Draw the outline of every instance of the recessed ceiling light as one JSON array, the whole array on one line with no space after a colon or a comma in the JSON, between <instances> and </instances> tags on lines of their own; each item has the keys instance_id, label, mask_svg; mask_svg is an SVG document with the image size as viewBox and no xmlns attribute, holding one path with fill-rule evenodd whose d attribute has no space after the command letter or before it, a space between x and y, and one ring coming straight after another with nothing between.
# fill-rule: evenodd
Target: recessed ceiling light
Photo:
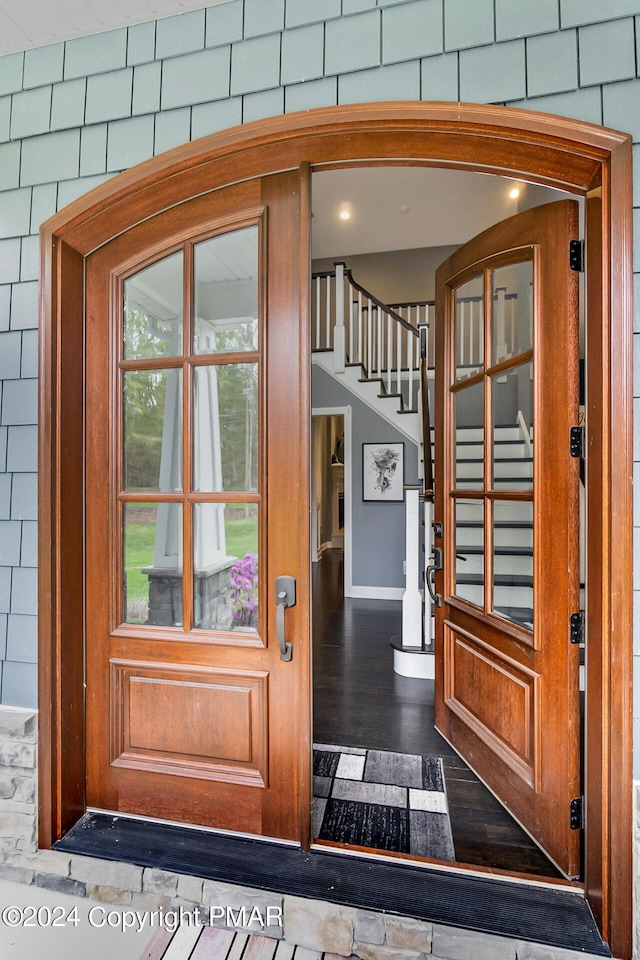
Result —
<instances>
[{"instance_id":1,"label":"recessed ceiling light","mask_svg":"<svg viewBox=\"0 0 640 960\"><path fill-rule=\"evenodd\" d=\"M338 214L341 219L346 221L350 219L352 215L352 211L351 204L347 202L340 203L338 210Z\"/></svg>"},{"instance_id":2,"label":"recessed ceiling light","mask_svg":"<svg viewBox=\"0 0 640 960\"><path fill-rule=\"evenodd\" d=\"M518 198L520 194L520 189L517 187L513 187L509 192L508 196L512 199L516 199Z\"/></svg>"},{"instance_id":3,"label":"recessed ceiling light","mask_svg":"<svg viewBox=\"0 0 640 960\"><path fill-rule=\"evenodd\" d=\"M340 213L340 217L341 219L346 220L350 219L351 215L349 211L345 209L342 209Z\"/></svg>"}]
</instances>

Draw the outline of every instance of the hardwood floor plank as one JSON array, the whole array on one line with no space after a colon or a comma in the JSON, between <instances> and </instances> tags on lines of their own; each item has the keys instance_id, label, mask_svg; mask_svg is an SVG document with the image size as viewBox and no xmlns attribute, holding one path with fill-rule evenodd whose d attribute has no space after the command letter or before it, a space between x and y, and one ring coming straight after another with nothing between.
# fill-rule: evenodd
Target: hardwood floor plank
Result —
<instances>
[{"instance_id":1,"label":"hardwood floor plank","mask_svg":"<svg viewBox=\"0 0 640 960\"><path fill-rule=\"evenodd\" d=\"M553 865L434 728L434 682L402 677L394 673L390 639L401 633L401 602L344 598L342 590L342 551L326 549L320 562L313 564L314 741L324 744L354 747L433 757L442 757L454 843L458 862L550 877L561 876Z\"/></svg>"}]
</instances>

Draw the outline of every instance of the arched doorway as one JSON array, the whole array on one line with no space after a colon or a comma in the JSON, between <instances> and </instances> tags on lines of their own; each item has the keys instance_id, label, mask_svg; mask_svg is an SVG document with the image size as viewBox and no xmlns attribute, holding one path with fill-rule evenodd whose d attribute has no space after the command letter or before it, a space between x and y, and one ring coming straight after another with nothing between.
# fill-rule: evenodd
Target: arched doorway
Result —
<instances>
[{"instance_id":1,"label":"arched doorway","mask_svg":"<svg viewBox=\"0 0 640 960\"><path fill-rule=\"evenodd\" d=\"M42 232L44 254L40 426L41 525L40 588L41 841L46 847L67 830L85 808L86 774L84 750L83 673L85 606L78 601L83 583L83 547L87 518L81 495L86 451L82 420L86 399L81 376L87 320L83 291L84 262L120 236L135 235L153 249L156 219L170 211L162 244L181 243L190 223L193 200L242 182L258 182L284 170L294 171L300 214L287 233L303 254L297 264L277 267L274 282L288 292L288 310L307 317L308 219L304 215L309 166L380 161L462 167L487 173L498 172L556 186L584 197L586 205L587 387L586 465L588 490L586 747L585 810L585 887L606 938L617 952L624 954L630 927L630 781L631 525L630 214L630 138L579 123L493 107L412 104L327 109L256 124L184 146L124 174L80 200L47 223ZM308 841L308 690L303 670L300 676L299 755L291 760L297 771L297 840ZM293 474L307 490L308 435L301 425L294 444L301 468ZM293 616L305 644L304 577ZM268 616L276 639L275 599ZM233 663L219 665L233 674Z\"/></svg>"}]
</instances>

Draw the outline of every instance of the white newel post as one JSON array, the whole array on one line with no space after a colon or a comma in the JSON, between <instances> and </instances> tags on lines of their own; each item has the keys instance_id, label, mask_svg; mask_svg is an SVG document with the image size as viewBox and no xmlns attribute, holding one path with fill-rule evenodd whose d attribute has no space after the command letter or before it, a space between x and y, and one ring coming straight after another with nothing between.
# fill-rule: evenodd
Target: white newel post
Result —
<instances>
[{"instance_id":1,"label":"white newel post","mask_svg":"<svg viewBox=\"0 0 640 960\"><path fill-rule=\"evenodd\" d=\"M432 542L433 526L433 502L425 499L424 506L425 551L426 558L431 557L433 546ZM424 647L432 649L434 640L433 631L433 621L431 600L429 594L425 590L424 617Z\"/></svg>"},{"instance_id":2,"label":"white newel post","mask_svg":"<svg viewBox=\"0 0 640 960\"><path fill-rule=\"evenodd\" d=\"M335 321L333 337L334 369L335 373L344 373L345 369L345 342L344 309L345 298L344 281L344 263L335 263Z\"/></svg>"},{"instance_id":3,"label":"white newel post","mask_svg":"<svg viewBox=\"0 0 640 960\"><path fill-rule=\"evenodd\" d=\"M418 679L433 680L435 673L433 648L425 649L422 643L423 617L422 610L422 596L419 589L419 504L420 500L419 488L406 490L406 588L403 596L402 609L402 634L400 640L396 638L392 639L394 672L402 676ZM427 601L426 606L430 611L430 605Z\"/></svg>"},{"instance_id":4,"label":"white newel post","mask_svg":"<svg viewBox=\"0 0 640 960\"><path fill-rule=\"evenodd\" d=\"M422 596L419 589L419 489L406 489L405 494L406 520L406 584L402 602L402 647L420 647L422 642Z\"/></svg>"}]
</instances>

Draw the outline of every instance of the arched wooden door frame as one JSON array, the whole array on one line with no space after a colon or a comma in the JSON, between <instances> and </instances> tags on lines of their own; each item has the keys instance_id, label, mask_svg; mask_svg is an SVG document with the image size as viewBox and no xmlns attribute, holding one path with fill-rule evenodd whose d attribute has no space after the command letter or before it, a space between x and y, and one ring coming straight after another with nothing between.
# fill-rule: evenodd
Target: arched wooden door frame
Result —
<instances>
[{"instance_id":1,"label":"arched wooden door frame","mask_svg":"<svg viewBox=\"0 0 640 960\"><path fill-rule=\"evenodd\" d=\"M585 780L585 889L603 935L616 956L627 957L631 952L632 746L631 713L632 647L632 264L631 137L578 121L501 107L463 104L390 103L328 108L256 122L189 143L128 170L65 208L42 226L39 445L39 572L40 846L49 847L84 813L83 640L82 572L83 552L83 265L85 257L125 229L173 206L178 222L183 201L234 182L310 163L314 167L381 162L446 167L518 177L562 188L585 198L586 261L587 497L588 513Z\"/></svg>"}]
</instances>

